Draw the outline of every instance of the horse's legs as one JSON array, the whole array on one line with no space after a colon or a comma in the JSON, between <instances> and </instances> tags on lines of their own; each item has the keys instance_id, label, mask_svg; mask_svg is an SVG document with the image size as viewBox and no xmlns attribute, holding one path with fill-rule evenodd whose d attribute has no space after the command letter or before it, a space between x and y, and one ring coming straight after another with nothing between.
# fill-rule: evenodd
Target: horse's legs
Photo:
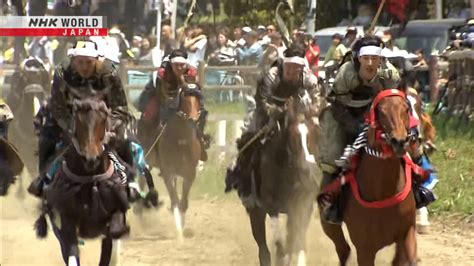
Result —
<instances>
[{"instance_id":1,"label":"horse's legs","mask_svg":"<svg viewBox=\"0 0 474 266\"><path fill-rule=\"evenodd\" d=\"M184 179L182 187L182 193L181 197L180 204L179 208L182 213L185 213L188 207L188 199L191 187L194 181L196 176L196 172L194 171L193 171L183 178Z\"/></svg>"},{"instance_id":2,"label":"horse's legs","mask_svg":"<svg viewBox=\"0 0 474 266\"><path fill-rule=\"evenodd\" d=\"M392 262L392 266L407 265L417 265L417 252L416 231L415 226L411 226L405 237L401 238L396 244L396 251L395 256Z\"/></svg>"},{"instance_id":3,"label":"horse's legs","mask_svg":"<svg viewBox=\"0 0 474 266\"><path fill-rule=\"evenodd\" d=\"M409 265L416 265L417 261L417 247L416 234L416 230L415 226L411 226L407 233L407 234L404 240L403 245L405 249L406 254Z\"/></svg>"},{"instance_id":4,"label":"horse's legs","mask_svg":"<svg viewBox=\"0 0 474 266\"><path fill-rule=\"evenodd\" d=\"M298 253L297 256L297 266L306 265L306 257L305 253L306 247L306 235L307 229L309 225L310 220L313 209L312 204L312 198L305 198L305 195L299 195L293 207L288 210L287 231L287 251L290 256L290 261L294 254Z\"/></svg>"},{"instance_id":5,"label":"horse's legs","mask_svg":"<svg viewBox=\"0 0 474 266\"><path fill-rule=\"evenodd\" d=\"M172 209L178 205L179 201L176 189L176 183L174 179L175 177L172 175L164 175L163 177L166 187L167 188L171 203L171 209Z\"/></svg>"},{"instance_id":6,"label":"horse's legs","mask_svg":"<svg viewBox=\"0 0 474 266\"><path fill-rule=\"evenodd\" d=\"M79 251L78 244L78 240L75 229L75 225L69 221L65 220L61 215L61 228L57 227L55 223L53 217L51 220L54 232L60 243L63 259L66 265L80 265Z\"/></svg>"},{"instance_id":7,"label":"horse's legs","mask_svg":"<svg viewBox=\"0 0 474 266\"><path fill-rule=\"evenodd\" d=\"M376 250L373 249L369 247L356 247L357 251L357 257L358 265L361 266L374 266L375 264Z\"/></svg>"},{"instance_id":8,"label":"horse's legs","mask_svg":"<svg viewBox=\"0 0 474 266\"><path fill-rule=\"evenodd\" d=\"M259 248L259 260L261 266L270 266L271 264L270 252L269 251L266 240L266 234L265 225L266 213L260 208L255 207L253 208L246 208L250 218L252 233L257 244Z\"/></svg>"},{"instance_id":9,"label":"horse's legs","mask_svg":"<svg viewBox=\"0 0 474 266\"><path fill-rule=\"evenodd\" d=\"M323 230L328 237L332 240L335 246L339 259L341 265L346 265L348 259L350 254L350 247L345 238L344 234L340 225L329 224L324 221L322 217L320 219Z\"/></svg>"},{"instance_id":10,"label":"horse's legs","mask_svg":"<svg viewBox=\"0 0 474 266\"><path fill-rule=\"evenodd\" d=\"M100 257L99 266L105 266L110 265L112 249L113 244L112 243L112 239L108 236L102 239L101 249L101 253Z\"/></svg>"}]
</instances>

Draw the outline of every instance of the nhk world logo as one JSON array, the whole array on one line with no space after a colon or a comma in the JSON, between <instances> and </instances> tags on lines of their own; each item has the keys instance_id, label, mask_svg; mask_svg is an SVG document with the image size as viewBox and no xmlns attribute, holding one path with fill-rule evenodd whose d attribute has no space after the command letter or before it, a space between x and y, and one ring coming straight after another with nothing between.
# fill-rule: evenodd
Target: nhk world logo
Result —
<instances>
[{"instance_id":1,"label":"nhk world logo","mask_svg":"<svg viewBox=\"0 0 474 266\"><path fill-rule=\"evenodd\" d=\"M0 36L106 36L108 31L107 30L105 17L95 16L79 16L75 17L71 16L64 17L54 16L49 16L45 17L41 16L2 16L0 19Z\"/></svg>"}]
</instances>

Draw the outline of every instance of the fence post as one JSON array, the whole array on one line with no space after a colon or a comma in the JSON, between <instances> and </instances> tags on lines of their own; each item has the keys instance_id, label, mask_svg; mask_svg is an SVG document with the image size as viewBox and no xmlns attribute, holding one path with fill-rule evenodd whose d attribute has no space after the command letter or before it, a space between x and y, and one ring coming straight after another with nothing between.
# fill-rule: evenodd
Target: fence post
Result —
<instances>
[{"instance_id":1,"label":"fence post","mask_svg":"<svg viewBox=\"0 0 474 266\"><path fill-rule=\"evenodd\" d=\"M217 131L216 132L217 136L216 137L217 143L219 150L219 160L224 160L225 156L226 140L226 120L219 120L218 123Z\"/></svg>"},{"instance_id":2,"label":"fence post","mask_svg":"<svg viewBox=\"0 0 474 266\"><path fill-rule=\"evenodd\" d=\"M233 127L234 131L233 139L234 141L241 137L242 133L242 128L244 124L243 120L235 120L234 123ZM232 143L231 145L233 145Z\"/></svg>"},{"instance_id":3,"label":"fence post","mask_svg":"<svg viewBox=\"0 0 474 266\"><path fill-rule=\"evenodd\" d=\"M430 96L430 100L433 105L436 104L438 96L438 57L433 55L430 57L429 64L429 74Z\"/></svg>"}]
</instances>

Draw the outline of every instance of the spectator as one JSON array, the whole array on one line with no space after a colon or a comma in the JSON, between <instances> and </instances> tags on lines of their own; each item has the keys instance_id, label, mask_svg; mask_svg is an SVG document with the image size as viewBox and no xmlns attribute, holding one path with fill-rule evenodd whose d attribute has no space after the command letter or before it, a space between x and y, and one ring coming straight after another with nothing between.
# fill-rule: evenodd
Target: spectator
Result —
<instances>
[{"instance_id":1,"label":"spectator","mask_svg":"<svg viewBox=\"0 0 474 266\"><path fill-rule=\"evenodd\" d=\"M373 11L370 5L366 4L360 4L358 8L358 11L357 16L352 22L353 25L360 26L365 26L370 25L371 22L373 18Z\"/></svg>"},{"instance_id":2,"label":"spectator","mask_svg":"<svg viewBox=\"0 0 474 266\"><path fill-rule=\"evenodd\" d=\"M334 34L332 37L332 44L327 53L325 59L324 63L325 65L329 62L333 60L335 64L335 65L339 65L342 61L343 57L347 51L346 47L342 44L342 42L343 36L339 34Z\"/></svg>"},{"instance_id":3,"label":"spectator","mask_svg":"<svg viewBox=\"0 0 474 266\"><path fill-rule=\"evenodd\" d=\"M354 26L351 26L347 28L347 30L343 43L346 48L351 49L357 38L358 29Z\"/></svg>"},{"instance_id":4,"label":"spectator","mask_svg":"<svg viewBox=\"0 0 474 266\"><path fill-rule=\"evenodd\" d=\"M395 47L394 41L392 37L392 33L391 32L387 30L388 31L384 31L382 36L381 38L385 45L385 47L392 51L398 51L400 50L396 45Z\"/></svg>"},{"instance_id":5,"label":"spectator","mask_svg":"<svg viewBox=\"0 0 474 266\"><path fill-rule=\"evenodd\" d=\"M4 63L13 63L14 55L14 46L15 40L14 42L14 37L7 37L7 45L3 52L3 59Z\"/></svg>"},{"instance_id":6,"label":"spectator","mask_svg":"<svg viewBox=\"0 0 474 266\"><path fill-rule=\"evenodd\" d=\"M167 25L163 25L161 31L161 41L160 46L163 48L161 48L164 52L164 56L165 56L169 55L172 51L176 49L177 47L175 39L173 39L172 34L172 30L171 26Z\"/></svg>"},{"instance_id":7,"label":"spectator","mask_svg":"<svg viewBox=\"0 0 474 266\"><path fill-rule=\"evenodd\" d=\"M263 52L261 45L258 42L258 33L254 31L251 31L244 36L246 42L246 46L244 47L237 48L237 52L239 57L240 64L243 65L261 65Z\"/></svg>"},{"instance_id":8,"label":"spectator","mask_svg":"<svg viewBox=\"0 0 474 266\"><path fill-rule=\"evenodd\" d=\"M275 33L276 33L276 28L274 25L270 24L265 28L262 28L262 30L266 30L261 33L263 34L259 41L259 43L263 48L264 49L271 43L271 39L270 36ZM264 26L260 26L258 27L262 27Z\"/></svg>"},{"instance_id":9,"label":"spectator","mask_svg":"<svg viewBox=\"0 0 474 266\"><path fill-rule=\"evenodd\" d=\"M229 30L227 27L223 27L218 31L217 40L218 48L210 54L209 59L209 65L230 65L234 64L235 60L234 50L230 45L228 38Z\"/></svg>"},{"instance_id":10,"label":"spectator","mask_svg":"<svg viewBox=\"0 0 474 266\"><path fill-rule=\"evenodd\" d=\"M308 38L305 44L307 50L306 51L305 57L308 62L309 67L316 77L318 77L318 67L320 56L320 48L318 44L317 43L317 39L315 35L313 38Z\"/></svg>"},{"instance_id":11,"label":"spectator","mask_svg":"<svg viewBox=\"0 0 474 266\"><path fill-rule=\"evenodd\" d=\"M235 47L239 46L243 46L245 45L245 41L242 36L242 29L239 27L235 27L233 33L234 38L233 45Z\"/></svg>"},{"instance_id":12,"label":"spectator","mask_svg":"<svg viewBox=\"0 0 474 266\"><path fill-rule=\"evenodd\" d=\"M140 48L140 53L138 63L140 65L151 65L153 61L152 46L149 38L146 37L142 39L142 40Z\"/></svg>"},{"instance_id":13,"label":"spectator","mask_svg":"<svg viewBox=\"0 0 474 266\"><path fill-rule=\"evenodd\" d=\"M423 49L419 49L415 51L415 55L417 56L417 63L413 66L414 68L427 67L428 65L425 59L425 58L424 54Z\"/></svg>"},{"instance_id":14,"label":"spectator","mask_svg":"<svg viewBox=\"0 0 474 266\"><path fill-rule=\"evenodd\" d=\"M186 38L184 44L184 48L187 49L188 55L188 60L191 65L195 67L198 67L199 62L204 61L205 54L207 46L207 41L208 43L207 37L204 33L202 28L196 24L190 32L190 36Z\"/></svg>"},{"instance_id":15,"label":"spectator","mask_svg":"<svg viewBox=\"0 0 474 266\"><path fill-rule=\"evenodd\" d=\"M140 57L141 49L141 44L143 40L144 39L140 36L134 36L132 40L131 50L134 55L134 59L135 57L136 59Z\"/></svg>"}]
</instances>

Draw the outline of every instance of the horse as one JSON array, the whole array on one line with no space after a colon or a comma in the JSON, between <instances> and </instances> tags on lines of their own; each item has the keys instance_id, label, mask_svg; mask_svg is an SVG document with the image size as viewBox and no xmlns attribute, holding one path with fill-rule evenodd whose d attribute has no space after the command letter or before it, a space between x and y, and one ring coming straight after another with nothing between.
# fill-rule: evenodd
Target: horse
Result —
<instances>
[{"instance_id":1,"label":"horse","mask_svg":"<svg viewBox=\"0 0 474 266\"><path fill-rule=\"evenodd\" d=\"M313 122L305 121L303 110L309 109L308 105L304 103L302 96L289 96L276 116L271 116L268 126L272 129L267 131L263 145L251 155L246 151L241 151L243 156L250 156L251 170L247 178L251 180L251 194L245 199L240 196L250 218L252 233L259 249L259 259L260 265L271 265L271 258L266 239L266 233L265 222L267 214L271 217L274 231L274 239L276 246L277 260L279 264L291 263L294 254L298 253L298 265L306 265L305 248L306 233L313 209L313 204L317 191L317 183L314 170L314 156L310 154L309 141L313 136L314 130L307 127L314 126ZM278 222L279 214L287 213L287 232L286 245L284 245L278 230Z\"/></svg>"},{"instance_id":2,"label":"horse","mask_svg":"<svg viewBox=\"0 0 474 266\"><path fill-rule=\"evenodd\" d=\"M188 198L190 190L196 176L196 167L199 161L202 147L198 136L197 122L201 111L201 93L195 84L188 84L185 89L178 89L176 100L177 111L172 114L163 127L160 138L158 143L158 147L155 151L157 156L157 163L166 186L171 202L171 208L175 216L178 233L178 237L182 240L182 230L184 223L186 210L188 209ZM177 176L183 177L182 194L180 199L177 192Z\"/></svg>"},{"instance_id":3,"label":"horse","mask_svg":"<svg viewBox=\"0 0 474 266\"><path fill-rule=\"evenodd\" d=\"M19 100L19 106L14 106L15 113L14 114L16 118L12 123L11 130L12 142L18 146L19 151L27 164L28 169L34 173L36 169L37 163L34 162L38 159L31 151L31 147L37 143L37 138L34 130L33 121L40 108L42 103L46 100L48 92L38 80L32 77L26 81L29 83L24 87Z\"/></svg>"},{"instance_id":4,"label":"horse","mask_svg":"<svg viewBox=\"0 0 474 266\"><path fill-rule=\"evenodd\" d=\"M375 98L369 111L369 125L366 136L367 144L366 149L356 156L352 163L352 168L341 178L337 182L350 184L350 189L343 189L344 207L343 220L346 225L351 239L356 248L358 265L374 265L375 256L380 249L393 243L396 243L396 252L393 261L393 265L416 265L417 261L416 224L416 207L414 195L412 191L412 171L417 167L413 162L407 152L411 139L409 132L411 119L405 93L398 90L382 90ZM350 248L345 238L341 225L328 224L321 220L324 233L334 242L341 265L346 265L350 252Z\"/></svg>"},{"instance_id":5,"label":"horse","mask_svg":"<svg viewBox=\"0 0 474 266\"><path fill-rule=\"evenodd\" d=\"M79 265L78 237L87 238L94 238L104 234L99 265L109 265L111 260L113 240L120 237L113 232L112 217L118 215L122 215L128 208L128 203L126 187L126 175L118 170L113 154L107 147L108 131L110 116L110 112L106 105L103 101L88 98L80 100L74 100L71 127L69 134L69 139L71 143L66 146L62 163L52 182L45 190L46 208L45 212L49 215L53 230L60 244L63 259L67 265ZM46 221L43 214L43 221L38 220L36 228L40 237L46 235L46 225Z\"/></svg>"}]
</instances>

